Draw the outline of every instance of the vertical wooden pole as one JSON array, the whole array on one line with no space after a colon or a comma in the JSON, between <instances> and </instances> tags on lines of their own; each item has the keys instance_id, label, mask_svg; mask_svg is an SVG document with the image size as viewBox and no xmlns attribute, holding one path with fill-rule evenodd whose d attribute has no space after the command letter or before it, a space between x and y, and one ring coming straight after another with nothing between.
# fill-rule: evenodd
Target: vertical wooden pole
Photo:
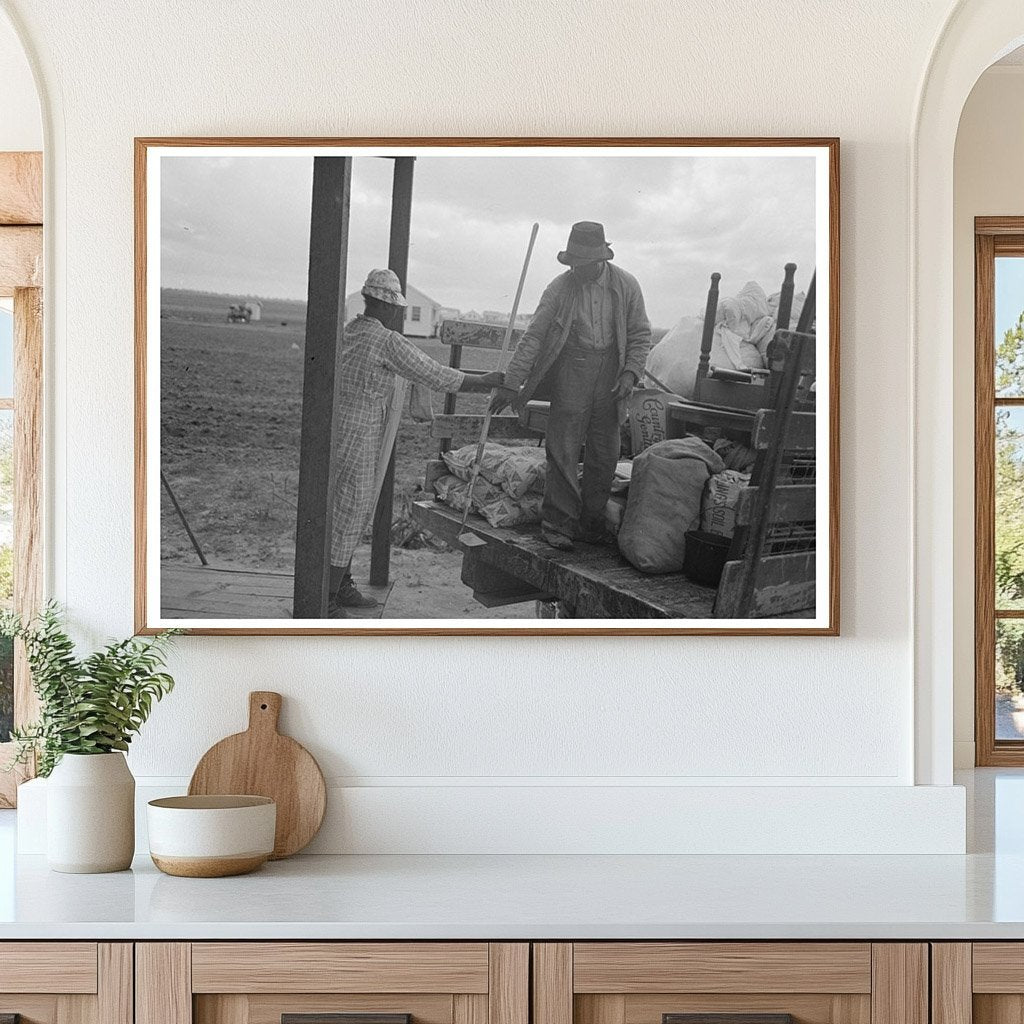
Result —
<instances>
[{"instance_id":1,"label":"vertical wooden pole","mask_svg":"<svg viewBox=\"0 0 1024 1024\"><path fill-rule=\"evenodd\" d=\"M461 369L462 345L458 344L450 344L449 366L454 369ZM445 415L453 415L456 411L457 393L450 392L445 395L443 409ZM451 448L451 437L445 437L440 440L439 449L439 458Z\"/></svg>"},{"instance_id":2,"label":"vertical wooden pole","mask_svg":"<svg viewBox=\"0 0 1024 1024\"><path fill-rule=\"evenodd\" d=\"M295 620L326 617L329 586L331 509L330 504L331 446L334 408L336 363L343 336L352 161L351 157L315 157L314 161L300 449L293 613Z\"/></svg>"},{"instance_id":3,"label":"vertical wooden pole","mask_svg":"<svg viewBox=\"0 0 1024 1024\"><path fill-rule=\"evenodd\" d=\"M702 382L708 376L719 297L719 284L721 277L721 273L715 272L711 274L711 282L707 297L703 324L701 345L693 394L693 400L699 403Z\"/></svg>"},{"instance_id":4,"label":"vertical wooden pole","mask_svg":"<svg viewBox=\"0 0 1024 1024\"><path fill-rule=\"evenodd\" d=\"M795 274L797 267L795 263L786 263L784 270L784 280L781 286L776 325L777 329L790 330L791 314L795 288Z\"/></svg>"},{"instance_id":5,"label":"vertical wooden pole","mask_svg":"<svg viewBox=\"0 0 1024 1024\"><path fill-rule=\"evenodd\" d=\"M393 188L389 250L389 267L398 276L403 292L407 292L407 283L414 161L415 157L397 157L394 162ZM370 580L371 586L386 586L389 580L391 547L390 536L393 514L395 456L393 452L387 468L373 517ZM403 333L405 309L396 313L394 322L384 325Z\"/></svg>"}]
</instances>

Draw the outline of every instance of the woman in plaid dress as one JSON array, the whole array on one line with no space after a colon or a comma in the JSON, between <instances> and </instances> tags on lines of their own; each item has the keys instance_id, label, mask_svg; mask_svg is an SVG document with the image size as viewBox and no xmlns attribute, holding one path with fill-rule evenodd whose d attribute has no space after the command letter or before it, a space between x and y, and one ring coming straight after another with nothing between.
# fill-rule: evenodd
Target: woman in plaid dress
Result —
<instances>
[{"instance_id":1,"label":"woman in plaid dress","mask_svg":"<svg viewBox=\"0 0 1024 1024\"><path fill-rule=\"evenodd\" d=\"M347 617L346 607L371 607L377 602L362 595L351 580L351 559L372 513L375 472L382 442L385 419L396 375L438 391L489 391L503 382L502 373L473 374L447 367L426 355L422 350L399 333L383 326L395 316L395 308L407 306L397 276L390 270L372 270L362 289L366 310L346 325L337 379L333 442L331 569L329 614L333 617Z\"/></svg>"}]
</instances>

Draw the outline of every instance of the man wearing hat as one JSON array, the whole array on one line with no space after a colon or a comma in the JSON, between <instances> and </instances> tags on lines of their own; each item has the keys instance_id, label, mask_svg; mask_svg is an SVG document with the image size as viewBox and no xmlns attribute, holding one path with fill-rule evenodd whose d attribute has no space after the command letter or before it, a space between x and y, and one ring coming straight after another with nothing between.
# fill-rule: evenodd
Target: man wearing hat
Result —
<instances>
[{"instance_id":1,"label":"man wearing hat","mask_svg":"<svg viewBox=\"0 0 1024 1024\"><path fill-rule=\"evenodd\" d=\"M640 286L634 277L611 264L614 254L605 239L603 225L595 222L574 223L566 248L556 258L570 269L553 280L546 288L505 375L505 382L491 401L493 413L511 404L520 412L532 398L551 396L546 438L547 472L542 511L542 537L555 548L571 551L574 539L598 544L608 538L603 519L620 450L620 423L624 420L625 403L644 370L651 343L651 331ZM578 475L580 449L585 446L582 483Z\"/></svg>"},{"instance_id":2,"label":"man wearing hat","mask_svg":"<svg viewBox=\"0 0 1024 1024\"><path fill-rule=\"evenodd\" d=\"M407 304L397 275L389 269L372 269L361 291L366 310L346 324L337 368L333 444L331 567L329 615L347 618L346 608L374 606L377 602L360 594L351 577L351 560L372 512L376 466L381 448L385 418L396 375L438 391L489 391L503 382L502 373L471 374L445 366L431 358L401 334L383 326L394 321Z\"/></svg>"}]
</instances>

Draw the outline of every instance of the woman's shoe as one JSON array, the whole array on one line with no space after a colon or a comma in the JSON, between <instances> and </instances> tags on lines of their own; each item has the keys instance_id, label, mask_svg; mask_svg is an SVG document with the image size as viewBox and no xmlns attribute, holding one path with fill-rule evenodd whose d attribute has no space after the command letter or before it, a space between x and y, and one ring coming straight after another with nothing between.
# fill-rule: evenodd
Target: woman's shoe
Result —
<instances>
[{"instance_id":1,"label":"woman's shoe","mask_svg":"<svg viewBox=\"0 0 1024 1024\"><path fill-rule=\"evenodd\" d=\"M377 607L379 603L376 599L363 595L356 587L350 578L343 582L338 591L331 596L331 603L343 608L370 608Z\"/></svg>"}]
</instances>

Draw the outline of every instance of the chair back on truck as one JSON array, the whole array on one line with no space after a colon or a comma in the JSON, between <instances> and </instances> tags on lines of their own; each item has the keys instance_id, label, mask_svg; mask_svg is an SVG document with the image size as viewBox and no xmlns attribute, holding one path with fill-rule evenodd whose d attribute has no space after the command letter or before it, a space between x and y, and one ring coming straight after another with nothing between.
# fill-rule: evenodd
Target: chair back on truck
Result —
<instances>
[{"instance_id":1,"label":"chair back on truck","mask_svg":"<svg viewBox=\"0 0 1024 1024\"><path fill-rule=\"evenodd\" d=\"M713 613L716 618L769 618L814 607L816 594L817 489L816 477L816 418L814 393L816 345L814 326L814 284L813 279L797 331L778 330L768 348L771 376L768 396L773 404L755 414L751 445L757 454L749 484L740 492L736 510L736 530L717 594Z\"/></svg>"},{"instance_id":2,"label":"chair back on truck","mask_svg":"<svg viewBox=\"0 0 1024 1024\"><path fill-rule=\"evenodd\" d=\"M716 272L711 277L711 284L708 292L702 330L701 347L694 383L692 401L697 404L716 406L732 409L757 409L761 396L749 372L714 367L710 362L717 322L720 274ZM796 263L786 263L784 270L784 279L781 286L776 321L776 330L788 330L790 326L795 287Z\"/></svg>"}]
</instances>

